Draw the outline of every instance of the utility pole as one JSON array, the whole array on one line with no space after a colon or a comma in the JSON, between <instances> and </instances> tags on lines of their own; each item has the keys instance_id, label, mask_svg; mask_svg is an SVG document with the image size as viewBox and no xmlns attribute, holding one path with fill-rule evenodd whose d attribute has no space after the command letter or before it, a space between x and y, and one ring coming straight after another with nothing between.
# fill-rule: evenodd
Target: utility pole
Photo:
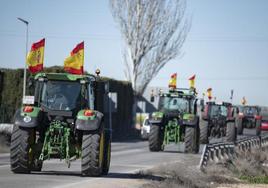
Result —
<instances>
[{"instance_id":1,"label":"utility pole","mask_svg":"<svg viewBox=\"0 0 268 188\"><path fill-rule=\"evenodd\" d=\"M23 103L26 93L26 75L27 65L27 61L28 45L28 28L29 22L23 19L18 17L17 19L22 22L26 25L26 42L25 61L24 70L23 85L23 90L22 103Z\"/></svg>"}]
</instances>

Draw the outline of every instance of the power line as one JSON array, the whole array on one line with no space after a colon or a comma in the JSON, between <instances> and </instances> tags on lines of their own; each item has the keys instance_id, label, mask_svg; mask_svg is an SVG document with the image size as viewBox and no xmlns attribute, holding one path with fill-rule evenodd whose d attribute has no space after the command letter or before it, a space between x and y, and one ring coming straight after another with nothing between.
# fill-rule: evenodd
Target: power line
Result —
<instances>
[{"instance_id":1,"label":"power line","mask_svg":"<svg viewBox=\"0 0 268 188\"><path fill-rule=\"evenodd\" d=\"M268 42L268 37L262 36L209 36L211 37L205 36L196 37L192 36L194 37L188 37L188 41L191 42ZM110 35L101 35L97 34L83 35L69 35L69 36L57 34L42 34L44 35L38 34L31 34L31 37L41 37L46 36L46 38L53 38L66 39L85 38L99 40L117 40L122 38L120 36ZM19 34L15 32L5 31L0 31L1 36L20 37L25 37L21 34Z\"/></svg>"}]
</instances>

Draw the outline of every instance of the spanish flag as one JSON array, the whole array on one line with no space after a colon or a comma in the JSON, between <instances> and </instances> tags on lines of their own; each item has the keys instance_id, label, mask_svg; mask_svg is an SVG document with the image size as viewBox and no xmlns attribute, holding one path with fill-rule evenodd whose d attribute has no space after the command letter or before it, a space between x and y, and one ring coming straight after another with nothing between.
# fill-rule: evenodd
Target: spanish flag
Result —
<instances>
[{"instance_id":1,"label":"spanish flag","mask_svg":"<svg viewBox=\"0 0 268 188\"><path fill-rule=\"evenodd\" d=\"M171 88L175 89L176 87L177 77L177 73L175 73L171 75L171 78L169 82L169 88Z\"/></svg>"},{"instance_id":2,"label":"spanish flag","mask_svg":"<svg viewBox=\"0 0 268 188\"><path fill-rule=\"evenodd\" d=\"M45 38L37 42L32 44L31 51L28 53L27 58L27 63L29 67L29 70L31 73L35 73L39 72L43 70L44 53L45 43Z\"/></svg>"},{"instance_id":3,"label":"spanish flag","mask_svg":"<svg viewBox=\"0 0 268 188\"><path fill-rule=\"evenodd\" d=\"M195 88L195 79L196 75L193 75L193 76L189 78L189 82L190 88Z\"/></svg>"},{"instance_id":4,"label":"spanish flag","mask_svg":"<svg viewBox=\"0 0 268 188\"><path fill-rule=\"evenodd\" d=\"M207 91L207 95L209 100L213 99L212 98L212 88L208 88Z\"/></svg>"},{"instance_id":5,"label":"spanish flag","mask_svg":"<svg viewBox=\"0 0 268 188\"><path fill-rule=\"evenodd\" d=\"M71 51L70 56L65 59L64 64L64 70L69 73L74 74L83 74L84 56L84 42L81 42Z\"/></svg>"},{"instance_id":6,"label":"spanish flag","mask_svg":"<svg viewBox=\"0 0 268 188\"><path fill-rule=\"evenodd\" d=\"M245 97L243 97L241 101L242 105L246 105L247 103L247 101Z\"/></svg>"}]
</instances>

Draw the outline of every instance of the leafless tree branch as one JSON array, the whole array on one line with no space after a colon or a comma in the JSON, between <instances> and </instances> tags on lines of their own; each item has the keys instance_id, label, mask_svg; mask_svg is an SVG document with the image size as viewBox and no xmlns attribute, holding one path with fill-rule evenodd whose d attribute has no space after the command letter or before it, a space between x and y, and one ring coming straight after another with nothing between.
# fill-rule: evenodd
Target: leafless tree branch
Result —
<instances>
[{"instance_id":1,"label":"leafless tree branch","mask_svg":"<svg viewBox=\"0 0 268 188\"><path fill-rule=\"evenodd\" d=\"M142 95L150 82L165 65L167 62L181 54L181 49L184 43L190 28L190 20L185 18L186 4L186 0L110 0L111 11L114 18L118 23L125 42L125 47L123 55L124 61L126 68L125 74L127 79L132 82L133 88L137 95Z\"/></svg>"}]
</instances>

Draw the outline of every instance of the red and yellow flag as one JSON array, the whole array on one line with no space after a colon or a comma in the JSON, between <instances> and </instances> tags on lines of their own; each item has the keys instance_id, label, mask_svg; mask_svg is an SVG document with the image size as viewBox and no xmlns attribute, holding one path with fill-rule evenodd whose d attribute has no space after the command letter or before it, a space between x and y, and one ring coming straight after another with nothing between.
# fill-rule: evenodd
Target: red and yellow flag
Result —
<instances>
[{"instance_id":1,"label":"red and yellow flag","mask_svg":"<svg viewBox=\"0 0 268 188\"><path fill-rule=\"evenodd\" d=\"M42 71L43 69L44 54L45 42L45 38L37 42L32 44L31 51L28 53L27 58L27 63L29 67L29 71L32 73L36 73Z\"/></svg>"},{"instance_id":2,"label":"red and yellow flag","mask_svg":"<svg viewBox=\"0 0 268 188\"><path fill-rule=\"evenodd\" d=\"M212 88L208 88L207 91L207 95L209 100L213 99L212 98Z\"/></svg>"},{"instance_id":3,"label":"red and yellow flag","mask_svg":"<svg viewBox=\"0 0 268 188\"><path fill-rule=\"evenodd\" d=\"M69 73L74 74L83 74L84 56L84 42L81 42L71 51L70 56L65 59L64 64L64 70Z\"/></svg>"},{"instance_id":4,"label":"red and yellow flag","mask_svg":"<svg viewBox=\"0 0 268 188\"><path fill-rule=\"evenodd\" d=\"M171 75L171 78L169 82L169 88L171 88L175 89L176 88L177 78L177 73L175 73Z\"/></svg>"},{"instance_id":5,"label":"red and yellow flag","mask_svg":"<svg viewBox=\"0 0 268 188\"><path fill-rule=\"evenodd\" d=\"M241 101L242 106L243 105L246 105L247 103L247 101L245 97L243 97Z\"/></svg>"},{"instance_id":6,"label":"red and yellow flag","mask_svg":"<svg viewBox=\"0 0 268 188\"><path fill-rule=\"evenodd\" d=\"M195 79L196 75L193 75L193 76L189 78L189 82L190 88L195 88Z\"/></svg>"}]
</instances>

